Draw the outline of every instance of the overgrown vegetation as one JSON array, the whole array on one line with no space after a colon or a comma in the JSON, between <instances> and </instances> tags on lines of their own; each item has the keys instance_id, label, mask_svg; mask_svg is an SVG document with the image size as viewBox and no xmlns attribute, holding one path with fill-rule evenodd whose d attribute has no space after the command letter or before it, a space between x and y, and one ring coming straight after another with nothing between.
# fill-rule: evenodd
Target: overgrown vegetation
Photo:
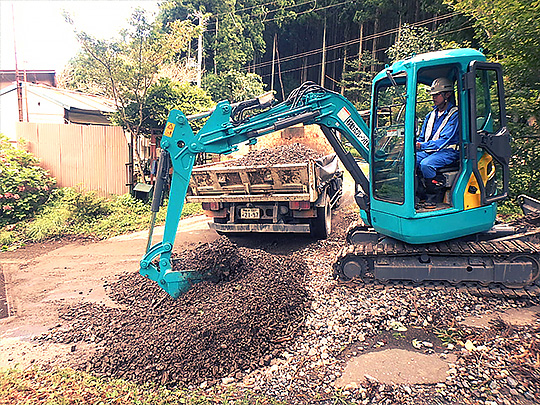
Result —
<instances>
[{"instance_id":1,"label":"overgrown vegetation","mask_svg":"<svg viewBox=\"0 0 540 405\"><path fill-rule=\"evenodd\" d=\"M0 227L26 219L32 216L37 208L47 200L55 183L54 179L48 176L47 172L38 166L39 160L32 155L23 150L14 147L3 134L0 134Z\"/></svg>"},{"instance_id":2,"label":"overgrown vegetation","mask_svg":"<svg viewBox=\"0 0 540 405\"><path fill-rule=\"evenodd\" d=\"M128 404L151 405L179 404L194 405L208 405L212 404L243 405L254 404L261 405L280 404L280 402L262 397L258 397L251 393L242 393L232 390L216 393L204 393L198 390L178 389L171 390L155 385L140 385L120 379L103 378L65 368L63 369L43 370L35 367L26 370L14 369L0 371L0 403L13 405L36 404Z\"/></svg>"},{"instance_id":3,"label":"overgrown vegetation","mask_svg":"<svg viewBox=\"0 0 540 405\"><path fill-rule=\"evenodd\" d=\"M2 250L12 250L27 243L42 242L49 239L70 237L104 239L123 234L148 229L151 215L149 205L132 197L128 194L107 199L100 197L95 192L82 192L72 188L62 188L54 190L47 203L41 208L33 219L20 222L0 229L0 245ZM186 203L182 213L182 217L198 214L202 212L200 204ZM164 224L167 207L165 203L156 216L156 225Z\"/></svg>"},{"instance_id":4,"label":"overgrown vegetation","mask_svg":"<svg viewBox=\"0 0 540 405\"><path fill-rule=\"evenodd\" d=\"M207 74L203 80L203 86L205 89L215 101L228 100L232 103L250 99L258 96L264 92L264 83L259 75L252 73L244 73L236 71L229 71L216 74Z\"/></svg>"}]
</instances>

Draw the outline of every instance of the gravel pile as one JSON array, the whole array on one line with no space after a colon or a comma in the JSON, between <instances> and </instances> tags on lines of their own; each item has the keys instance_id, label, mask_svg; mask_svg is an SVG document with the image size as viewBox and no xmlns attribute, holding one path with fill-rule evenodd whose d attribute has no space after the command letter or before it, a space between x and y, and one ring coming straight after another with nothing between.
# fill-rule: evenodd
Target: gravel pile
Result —
<instances>
[{"instance_id":1,"label":"gravel pile","mask_svg":"<svg viewBox=\"0 0 540 405\"><path fill-rule=\"evenodd\" d=\"M345 244L345 229L358 217L353 213L341 213L333 227L333 233L328 240L288 243L286 237L267 238L267 243L259 243L265 236L235 239L239 245L257 245L266 250L237 247L223 239L219 242L232 261L214 257L216 268L237 268L224 275L231 281L199 284L174 303L151 283L134 275L125 276L110 286L111 297L127 308L118 310L88 305L64 310L70 329L53 329L46 338L66 342L85 340L99 342L104 349L92 358L87 366L90 371L143 381L153 380L171 385L178 381L193 389L200 389L215 397L233 387L242 395L262 394L290 404L460 404L507 405L540 403L540 322L517 327L496 319L488 328L475 328L463 325L464 318L540 304L538 299L524 301L471 295L467 290L365 286L340 283L332 279L332 266L338 252ZM445 381L435 384L385 385L367 374L362 382L337 389L336 382L343 373L348 360L361 354L392 348L401 348L442 357L450 363ZM213 249L205 245L205 254L193 253L185 259L207 256Z\"/></svg>"},{"instance_id":2,"label":"gravel pile","mask_svg":"<svg viewBox=\"0 0 540 405\"><path fill-rule=\"evenodd\" d=\"M109 286L111 298L120 304L123 308L111 308L100 305L86 304L64 308L60 317L69 322L69 326L53 330L41 338L63 343L91 342L99 346L97 353L82 367L87 371L109 376L122 377L141 382L155 381L165 385L212 383L226 376L235 375L243 370L254 369L265 365L284 342L292 340L301 326L308 297L302 281L305 273L305 263L299 259L273 256L253 249L238 248L225 237L214 243L202 245L177 257L178 265L198 269L210 264L215 266L221 275L226 273L230 281L217 283L207 282L198 284L176 301L171 298L153 282L135 274L126 274ZM198 264L194 258L202 259Z\"/></svg>"},{"instance_id":3,"label":"gravel pile","mask_svg":"<svg viewBox=\"0 0 540 405\"><path fill-rule=\"evenodd\" d=\"M240 158L224 162L224 166L251 166L284 164L303 163L311 159L317 159L323 156L305 145L298 143L294 143L292 144L284 145L250 152Z\"/></svg>"}]
</instances>

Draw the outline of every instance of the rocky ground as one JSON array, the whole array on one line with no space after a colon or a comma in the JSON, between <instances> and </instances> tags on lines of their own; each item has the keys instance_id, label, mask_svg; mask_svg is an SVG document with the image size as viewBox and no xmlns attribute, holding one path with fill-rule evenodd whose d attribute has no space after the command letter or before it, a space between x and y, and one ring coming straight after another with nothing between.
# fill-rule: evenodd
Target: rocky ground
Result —
<instances>
[{"instance_id":1,"label":"rocky ground","mask_svg":"<svg viewBox=\"0 0 540 405\"><path fill-rule=\"evenodd\" d=\"M388 287L339 282L334 279L333 266L339 251L345 246L346 229L357 219L356 209L343 208L334 215L332 236L326 240L315 241L304 236L257 234L218 239L180 252L175 256L175 270L192 269L217 275L211 281L198 284L178 300L173 300L154 284L133 272L105 281L108 305L95 301L60 305L60 323L39 337L39 341L69 344L75 354L84 350L79 347L94 348L89 357L79 356L76 367L101 375L120 377L141 382L154 381L170 386L182 385L215 393L234 387L240 391L260 394L291 404L335 404L339 403L382 404L465 404L504 405L540 403L540 324L537 313L520 325L504 315L506 311L537 308L538 298L523 300L483 297L458 289ZM307 158L319 156L299 143L252 153L230 164L250 165L304 162ZM491 321L481 325L471 324L468 319L482 316ZM428 365L419 367L420 361L429 361Z\"/></svg>"},{"instance_id":2,"label":"rocky ground","mask_svg":"<svg viewBox=\"0 0 540 405\"><path fill-rule=\"evenodd\" d=\"M171 386L181 384L215 392L231 386L269 396L290 404L331 404L340 402L398 404L534 404L540 401L540 324L537 320L521 326L513 325L497 315L484 327L466 326L466 318L537 305L537 300L516 300L480 297L457 289L404 288L348 285L333 280L332 265L339 249L343 246L346 227L357 215L343 212L334 225L334 232L329 240L285 245L266 237L234 238L235 244L224 238L183 253L180 262L195 263L200 260L202 268L211 265L229 274L226 281L199 284L178 301L173 301L154 285L135 274L127 274L107 288L112 299L120 304L120 308L112 309L93 304L64 308L61 313L66 323L51 330L40 338L76 345L84 341L97 344L98 350L81 368L100 374L111 375L142 381L156 380ZM349 361L365 353L376 353L391 349L402 349L435 356L446 361L445 377L437 383L392 383L365 373L356 380L342 381Z\"/></svg>"}]
</instances>

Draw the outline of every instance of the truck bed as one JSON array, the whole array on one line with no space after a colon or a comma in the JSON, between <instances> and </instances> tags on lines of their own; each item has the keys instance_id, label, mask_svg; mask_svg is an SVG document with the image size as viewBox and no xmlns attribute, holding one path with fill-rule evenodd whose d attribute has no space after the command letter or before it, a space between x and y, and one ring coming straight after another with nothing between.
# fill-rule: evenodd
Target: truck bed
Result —
<instances>
[{"instance_id":1,"label":"truck bed","mask_svg":"<svg viewBox=\"0 0 540 405\"><path fill-rule=\"evenodd\" d=\"M319 197L316 188L317 181L314 161L302 163L283 164L268 166L226 166L221 162L195 167L192 173L187 198L188 202L206 202L227 200L231 202L262 201L314 201Z\"/></svg>"}]
</instances>

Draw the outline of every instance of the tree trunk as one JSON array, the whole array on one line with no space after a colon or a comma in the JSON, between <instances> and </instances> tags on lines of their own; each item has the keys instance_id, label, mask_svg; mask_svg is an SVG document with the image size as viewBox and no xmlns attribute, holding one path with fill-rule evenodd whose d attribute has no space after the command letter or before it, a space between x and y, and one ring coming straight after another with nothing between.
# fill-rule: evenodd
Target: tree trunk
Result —
<instances>
[{"instance_id":1,"label":"tree trunk","mask_svg":"<svg viewBox=\"0 0 540 405\"><path fill-rule=\"evenodd\" d=\"M379 27L379 13L377 10L377 14L374 23L374 28L372 46L372 57L373 61L371 67L371 72L375 74L376 68L377 52L378 40L377 36Z\"/></svg>"},{"instance_id":2,"label":"tree trunk","mask_svg":"<svg viewBox=\"0 0 540 405\"><path fill-rule=\"evenodd\" d=\"M360 70L362 57L363 49L363 37L364 27L364 23L361 23L360 30L359 44L358 59L358 64Z\"/></svg>"},{"instance_id":3,"label":"tree trunk","mask_svg":"<svg viewBox=\"0 0 540 405\"><path fill-rule=\"evenodd\" d=\"M324 23L323 33L322 44L322 53L321 70L321 74L320 83L321 87L324 87L325 83L325 75L326 53L326 41L327 23L327 19L325 14Z\"/></svg>"}]
</instances>

